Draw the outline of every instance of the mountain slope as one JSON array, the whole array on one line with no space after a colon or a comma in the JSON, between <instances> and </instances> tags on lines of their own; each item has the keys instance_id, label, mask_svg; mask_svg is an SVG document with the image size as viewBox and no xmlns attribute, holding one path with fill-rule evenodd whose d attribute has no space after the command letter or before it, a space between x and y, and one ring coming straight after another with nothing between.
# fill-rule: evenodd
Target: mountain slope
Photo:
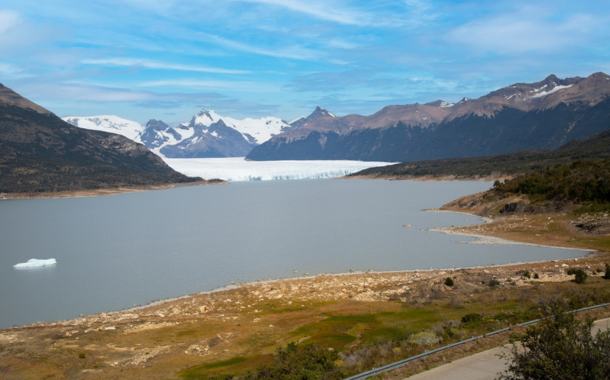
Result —
<instances>
[{"instance_id":1,"label":"mountain slope","mask_svg":"<svg viewBox=\"0 0 610 380\"><path fill-rule=\"evenodd\" d=\"M571 163L580 160L610 159L610 130L581 139L569 142L554 150L545 150L539 149L492 156L444 159L424 161L411 162L366 169L362 171L348 175L347 177L378 179L406 179L426 177L451 177L461 179L496 178L525 173L555 165Z\"/></svg>"},{"instance_id":2,"label":"mountain slope","mask_svg":"<svg viewBox=\"0 0 610 380\"><path fill-rule=\"evenodd\" d=\"M440 101L421 105L389 106L370 116L350 115L337 118L321 118L297 129L283 133L254 148L247 158L254 160L307 159L346 159L392 161L412 161L453 157L468 157L504 153L527 149L540 148L554 149L568 141L610 129L610 76L598 72L586 78L570 78L562 80L553 75L540 82L529 84L518 83L496 91L477 99L464 99L454 105Z\"/></svg>"},{"instance_id":3,"label":"mountain slope","mask_svg":"<svg viewBox=\"0 0 610 380\"><path fill-rule=\"evenodd\" d=\"M46 192L72 190L107 188L123 186L152 185L195 181L199 179L186 177L170 168L156 155L151 152L145 147L119 135L77 128L65 122L53 114L2 86L0 97L0 192Z\"/></svg>"}]
</instances>

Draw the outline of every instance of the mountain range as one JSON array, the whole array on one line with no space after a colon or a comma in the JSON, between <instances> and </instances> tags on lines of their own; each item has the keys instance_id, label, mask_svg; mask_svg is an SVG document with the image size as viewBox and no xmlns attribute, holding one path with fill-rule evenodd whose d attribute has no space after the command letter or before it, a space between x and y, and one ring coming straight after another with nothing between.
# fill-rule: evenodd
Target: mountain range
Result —
<instances>
[{"instance_id":1,"label":"mountain range","mask_svg":"<svg viewBox=\"0 0 610 380\"><path fill-rule=\"evenodd\" d=\"M387 106L371 116L351 115L337 117L329 113L314 120L282 133L255 147L245 158L252 160L285 160L342 159L404 162L444 158L484 156L538 148L554 149L571 140L583 138L610 128L610 76L603 73L595 73L586 78L576 77L562 80L553 75L537 83L517 83L490 93L477 99L465 98L455 104L440 100L425 104Z\"/></svg>"},{"instance_id":2,"label":"mountain range","mask_svg":"<svg viewBox=\"0 0 610 380\"><path fill-rule=\"evenodd\" d=\"M162 184L192 182L202 179L188 177L173 170L158 156L154 154L144 146L117 134L81 129L67 123L46 109L22 97L10 89L0 84L0 192L48 192Z\"/></svg>"},{"instance_id":3,"label":"mountain range","mask_svg":"<svg viewBox=\"0 0 610 380\"><path fill-rule=\"evenodd\" d=\"M162 121L150 119L144 127L137 122L110 115L83 117L63 117L65 121L77 127L93 130L99 130L122 135L142 144L163 157L172 158L204 158L227 157L244 157L256 146L268 140L273 136L296 127L276 117L265 117L257 119L248 118L240 120L220 115L213 110L201 110L198 114L194 115L189 122L185 122L172 129ZM301 118L294 121L300 126L306 118ZM318 116L309 116L314 119Z\"/></svg>"}]
</instances>

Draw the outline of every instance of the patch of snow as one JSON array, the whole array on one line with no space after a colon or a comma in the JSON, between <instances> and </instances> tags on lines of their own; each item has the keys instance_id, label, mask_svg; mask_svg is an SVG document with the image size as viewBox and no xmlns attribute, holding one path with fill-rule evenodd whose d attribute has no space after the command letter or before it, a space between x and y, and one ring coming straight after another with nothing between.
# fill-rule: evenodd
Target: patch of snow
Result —
<instances>
[{"instance_id":1,"label":"patch of snow","mask_svg":"<svg viewBox=\"0 0 610 380\"><path fill-rule=\"evenodd\" d=\"M187 125L186 126L182 124L175 130L181 135L182 139L180 141L187 139L193 136L195 132L194 128L192 128Z\"/></svg>"},{"instance_id":2,"label":"patch of snow","mask_svg":"<svg viewBox=\"0 0 610 380\"><path fill-rule=\"evenodd\" d=\"M305 119L305 116L301 116L299 117L288 123L288 124L292 124L302 119Z\"/></svg>"},{"instance_id":3,"label":"patch of snow","mask_svg":"<svg viewBox=\"0 0 610 380\"><path fill-rule=\"evenodd\" d=\"M449 103L444 101L441 101L440 108L445 108L452 107L456 104L453 103Z\"/></svg>"},{"instance_id":4,"label":"patch of snow","mask_svg":"<svg viewBox=\"0 0 610 380\"><path fill-rule=\"evenodd\" d=\"M564 89L571 87L572 87L572 85L562 86L563 85L558 85L548 91L544 91L538 94L532 95L531 98L536 98L543 97L558 91Z\"/></svg>"},{"instance_id":5,"label":"patch of snow","mask_svg":"<svg viewBox=\"0 0 610 380\"><path fill-rule=\"evenodd\" d=\"M219 178L229 181L256 181L279 180L334 178L353 173L368 168L394 164L387 162L373 162L342 160L281 161L247 161L242 157L232 158L202 158L180 159L165 159L166 163L175 170L189 176L195 176L207 179Z\"/></svg>"},{"instance_id":6,"label":"patch of snow","mask_svg":"<svg viewBox=\"0 0 610 380\"><path fill-rule=\"evenodd\" d=\"M195 118L195 123L204 126L208 126L221 120L229 127L235 129L243 135L245 140L248 141L246 134L254 137L257 144L261 144L267 141L274 135L280 134L283 128L288 128L291 126L278 117L263 117L258 119L248 118L242 120L220 115L213 110L202 110Z\"/></svg>"},{"instance_id":7,"label":"patch of snow","mask_svg":"<svg viewBox=\"0 0 610 380\"><path fill-rule=\"evenodd\" d=\"M42 259L44 260L36 259L31 259L29 260L25 263L21 263L14 265L14 268L23 269L32 268L36 268L54 265L57 264L56 259L52 258L50 259Z\"/></svg>"},{"instance_id":8,"label":"patch of snow","mask_svg":"<svg viewBox=\"0 0 610 380\"><path fill-rule=\"evenodd\" d=\"M85 129L102 131L121 135L140 143L140 136L145 128L140 124L134 121L126 119L113 115L100 115L98 116L81 117L75 116L70 116L62 118L66 122L77 127Z\"/></svg>"}]
</instances>

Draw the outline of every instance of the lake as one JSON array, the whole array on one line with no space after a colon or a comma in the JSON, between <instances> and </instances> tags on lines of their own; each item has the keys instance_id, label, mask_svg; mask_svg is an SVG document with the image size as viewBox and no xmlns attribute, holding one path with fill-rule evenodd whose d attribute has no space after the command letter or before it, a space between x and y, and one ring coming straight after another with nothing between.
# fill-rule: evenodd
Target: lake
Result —
<instances>
[{"instance_id":1,"label":"lake","mask_svg":"<svg viewBox=\"0 0 610 380\"><path fill-rule=\"evenodd\" d=\"M340 180L300 180L296 181L240 182L227 185L189 187L100 197L57 199L7 200L0 203L0 328L37 322L76 318L81 313L91 314L143 305L150 301L210 290L236 282L292 277L304 274L333 273L371 269L376 271L460 267L583 256L584 252L528 246L476 245L459 244L472 238L422 231L429 228L478 223L480 218L453 213L421 212L422 209L437 207L460 196L488 189L491 183ZM12 266L32 258L58 260L55 266L33 269L16 269Z\"/></svg>"}]
</instances>

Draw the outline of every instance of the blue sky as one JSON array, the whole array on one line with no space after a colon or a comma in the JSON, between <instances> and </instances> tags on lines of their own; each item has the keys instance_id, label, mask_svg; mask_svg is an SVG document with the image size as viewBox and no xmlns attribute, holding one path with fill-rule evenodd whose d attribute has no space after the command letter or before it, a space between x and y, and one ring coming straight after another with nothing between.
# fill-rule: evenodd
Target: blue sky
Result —
<instances>
[{"instance_id":1,"label":"blue sky","mask_svg":"<svg viewBox=\"0 0 610 380\"><path fill-rule=\"evenodd\" d=\"M0 5L0 82L61 116L113 114L143 123L154 117L172 125L187 120L201 108L214 108L219 114L241 118L273 115L289 120L310 113L317 104L338 115L374 113L385 105L429 102L439 99L455 102L465 96L474 98L513 83L539 81L551 73L563 77L586 76L598 71L610 72L610 1L468 1L378 0L358 1L336 0L132 0L76 1L4 0Z\"/></svg>"}]
</instances>

